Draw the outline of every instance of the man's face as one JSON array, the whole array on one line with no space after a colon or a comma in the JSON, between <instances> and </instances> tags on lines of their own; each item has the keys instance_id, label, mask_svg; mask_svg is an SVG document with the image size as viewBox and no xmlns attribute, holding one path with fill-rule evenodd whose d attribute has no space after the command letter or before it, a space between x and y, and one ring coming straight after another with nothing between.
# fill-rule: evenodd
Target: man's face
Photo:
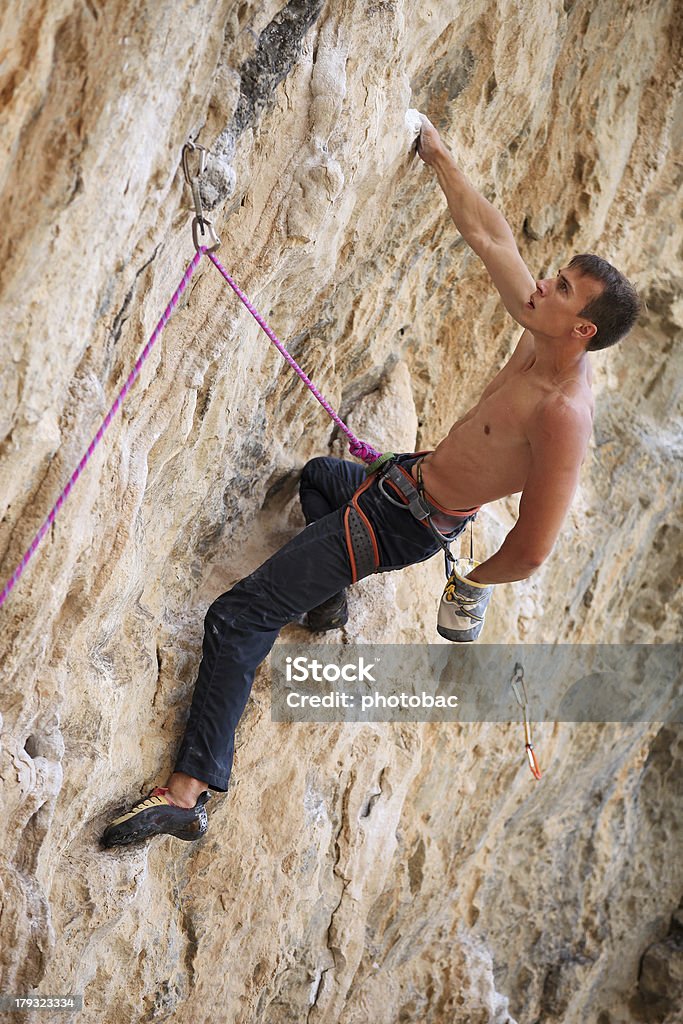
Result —
<instances>
[{"instance_id":1,"label":"man's face","mask_svg":"<svg viewBox=\"0 0 683 1024\"><path fill-rule=\"evenodd\" d=\"M576 326L589 324L590 321L579 316L580 311L601 292L602 285L588 276L582 275L578 269L563 267L558 272L556 277L537 280L537 288L526 305L530 315L529 324L530 328L550 337L561 337L571 333Z\"/></svg>"}]
</instances>

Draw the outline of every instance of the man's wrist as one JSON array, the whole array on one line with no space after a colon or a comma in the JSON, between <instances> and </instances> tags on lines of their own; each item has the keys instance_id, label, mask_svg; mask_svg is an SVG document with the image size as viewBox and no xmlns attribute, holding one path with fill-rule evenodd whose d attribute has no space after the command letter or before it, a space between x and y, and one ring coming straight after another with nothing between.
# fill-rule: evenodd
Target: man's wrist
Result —
<instances>
[{"instance_id":1,"label":"man's wrist","mask_svg":"<svg viewBox=\"0 0 683 1024\"><path fill-rule=\"evenodd\" d=\"M476 568L467 575L468 576L463 577L465 580L483 587L494 585L489 581L479 578L478 573L478 569Z\"/></svg>"},{"instance_id":2,"label":"man's wrist","mask_svg":"<svg viewBox=\"0 0 683 1024\"><path fill-rule=\"evenodd\" d=\"M432 166L436 172L446 172L450 170L457 169L456 161L446 147L442 145L432 161Z\"/></svg>"}]
</instances>

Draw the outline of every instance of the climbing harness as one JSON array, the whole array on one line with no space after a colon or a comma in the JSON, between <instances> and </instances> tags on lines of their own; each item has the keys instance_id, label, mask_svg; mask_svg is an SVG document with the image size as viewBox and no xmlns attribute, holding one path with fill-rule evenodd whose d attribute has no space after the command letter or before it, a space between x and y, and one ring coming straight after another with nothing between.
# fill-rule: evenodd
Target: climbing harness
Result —
<instances>
[{"instance_id":1,"label":"climbing harness","mask_svg":"<svg viewBox=\"0 0 683 1024\"><path fill-rule=\"evenodd\" d=\"M419 521L429 528L444 554L445 576L449 578L451 565L456 561L450 549L453 538L439 530L434 523L433 518L437 514L446 515L451 519L476 517L480 507L454 512L443 513L427 499L422 474L422 458L426 452L417 453L421 457L417 464L417 485L408 471L397 464L395 456L379 468L378 475L378 487L386 499L395 505L406 509ZM398 500L390 494L389 487L399 494L403 500ZM473 544L471 532L470 537L471 549Z\"/></svg>"},{"instance_id":2,"label":"climbing harness","mask_svg":"<svg viewBox=\"0 0 683 1024\"><path fill-rule=\"evenodd\" d=\"M354 493L344 512L344 521L345 540L352 573L352 582L354 583L375 572L380 562L378 541L371 523L359 504L359 497L374 483L373 476L369 476Z\"/></svg>"},{"instance_id":3,"label":"climbing harness","mask_svg":"<svg viewBox=\"0 0 683 1024\"><path fill-rule=\"evenodd\" d=\"M525 749L530 769L533 775L537 780L541 780L541 773L531 740L531 729L528 712L529 708L524 678L524 668L518 661L514 667L511 685L516 699L523 713L525 740Z\"/></svg>"}]
</instances>

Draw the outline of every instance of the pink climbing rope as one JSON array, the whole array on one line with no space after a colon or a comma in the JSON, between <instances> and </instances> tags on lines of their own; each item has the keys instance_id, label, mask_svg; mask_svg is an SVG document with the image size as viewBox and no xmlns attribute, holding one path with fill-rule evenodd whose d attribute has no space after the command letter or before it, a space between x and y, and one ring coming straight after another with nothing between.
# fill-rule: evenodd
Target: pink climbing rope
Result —
<instances>
[{"instance_id":1,"label":"pink climbing rope","mask_svg":"<svg viewBox=\"0 0 683 1024\"><path fill-rule=\"evenodd\" d=\"M14 571L0 593L0 608L4 604L57 515L94 452L137 377L153 346L163 330L203 255L206 254L292 368L347 437L351 454L367 463L371 463L382 458L381 453L361 440L350 430L296 362L211 251L202 246L197 251L141 354L94 437L43 523Z\"/></svg>"},{"instance_id":2,"label":"pink climbing rope","mask_svg":"<svg viewBox=\"0 0 683 1024\"><path fill-rule=\"evenodd\" d=\"M163 330L201 259L202 253L198 251L192 260L157 325L101 425L48 515L16 568L0 593L0 608L22 575L29 561L62 507L78 478L89 461L116 413L122 404L130 388L136 379L154 344Z\"/></svg>"},{"instance_id":3,"label":"pink climbing rope","mask_svg":"<svg viewBox=\"0 0 683 1024\"><path fill-rule=\"evenodd\" d=\"M346 425L290 354L233 279L212 252L202 248L209 258L287 362L309 389L313 395L349 440L349 449L352 455L369 464L381 458L381 453L366 443L360 440Z\"/></svg>"}]
</instances>

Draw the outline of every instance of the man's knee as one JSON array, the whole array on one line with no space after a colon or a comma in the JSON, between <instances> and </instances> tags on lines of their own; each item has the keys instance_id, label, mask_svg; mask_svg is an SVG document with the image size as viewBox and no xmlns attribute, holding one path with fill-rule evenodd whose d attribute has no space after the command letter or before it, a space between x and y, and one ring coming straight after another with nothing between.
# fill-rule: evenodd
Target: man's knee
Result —
<instances>
[{"instance_id":1,"label":"man's knee","mask_svg":"<svg viewBox=\"0 0 683 1024\"><path fill-rule=\"evenodd\" d=\"M320 472L330 468L330 464L339 461L326 456L321 456L308 460L305 464L302 469L300 481L300 485L310 485L319 476Z\"/></svg>"},{"instance_id":2,"label":"man's knee","mask_svg":"<svg viewBox=\"0 0 683 1024\"><path fill-rule=\"evenodd\" d=\"M329 472L330 463L336 461L324 456L311 459L304 466L302 470L299 485L299 499L308 523L314 521L329 511L327 507L319 509L317 494L323 495L325 491L324 481L326 472ZM314 508L307 510L306 497L314 502Z\"/></svg>"},{"instance_id":3,"label":"man's knee","mask_svg":"<svg viewBox=\"0 0 683 1024\"><path fill-rule=\"evenodd\" d=\"M205 631L216 635L227 625L231 624L244 606L246 599L241 593L241 585L243 581L239 581L231 590L224 593L214 600L207 610L204 621Z\"/></svg>"}]
</instances>

